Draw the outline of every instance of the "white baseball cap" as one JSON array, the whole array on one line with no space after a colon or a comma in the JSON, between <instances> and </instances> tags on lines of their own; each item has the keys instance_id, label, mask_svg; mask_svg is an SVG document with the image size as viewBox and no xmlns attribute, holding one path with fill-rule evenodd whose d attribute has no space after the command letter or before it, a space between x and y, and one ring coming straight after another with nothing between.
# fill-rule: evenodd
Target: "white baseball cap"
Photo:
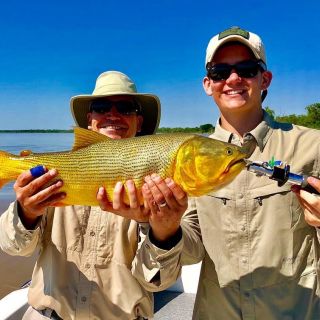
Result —
<instances>
[{"instance_id":1,"label":"white baseball cap","mask_svg":"<svg viewBox=\"0 0 320 320\"><path fill-rule=\"evenodd\" d=\"M256 34L245 30L238 27L232 27L228 29L223 31L211 38L208 44L206 52L205 67L210 62L219 48L224 44L228 42L234 41L239 42L250 48L255 57L259 60L262 60L266 65L266 59L265 48L263 43L260 37Z\"/></svg>"}]
</instances>

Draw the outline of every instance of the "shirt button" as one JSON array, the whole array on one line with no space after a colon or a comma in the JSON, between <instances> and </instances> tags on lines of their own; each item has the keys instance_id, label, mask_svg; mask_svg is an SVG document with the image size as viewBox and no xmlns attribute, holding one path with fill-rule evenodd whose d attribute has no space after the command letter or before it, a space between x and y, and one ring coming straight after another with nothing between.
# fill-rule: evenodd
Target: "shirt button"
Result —
<instances>
[{"instance_id":1,"label":"shirt button","mask_svg":"<svg viewBox=\"0 0 320 320\"><path fill-rule=\"evenodd\" d=\"M245 292L245 297L248 298L250 297L250 293L249 292Z\"/></svg>"},{"instance_id":2,"label":"shirt button","mask_svg":"<svg viewBox=\"0 0 320 320\"><path fill-rule=\"evenodd\" d=\"M238 194L239 199L242 199L244 195L241 193Z\"/></svg>"},{"instance_id":3,"label":"shirt button","mask_svg":"<svg viewBox=\"0 0 320 320\"><path fill-rule=\"evenodd\" d=\"M86 302L87 299L84 295L82 298L81 296L81 301L84 302Z\"/></svg>"},{"instance_id":4,"label":"shirt button","mask_svg":"<svg viewBox=\"0 0 320 320\"><path fill-rule=\"evenodd\" d=\"M86 263L85 266L85 268L89 269L90 268L90 264L88 263Z\"/></svg>"},{"instance_id":5,"label":"shirt button","mask_svg":"<svg viewBox=\"0 0 320 320\"><path fill-rule=\"evenodd\" d=\"M243 225L241 228L241 231L245 231L246 229L247 228Z\"/></svg>"},{"instance_id":6,"label":"shirt button","mask_svg":"<svg viewBox=\"0 0 320 320\"><path fill-rule=\"evenodd\" d=\"M243 258L242 261L245 265L247 263L247 259L245 258Z\"/></svg>"},{"instance_id":7,"label":"shirt button","mask_svg":"<svg viewBox=\"0 0 320 320\"><path fill-rule=\"evenodd\" d=\"M90 234L90 236L93 236L91 237L95 236L95 232L93 231L91 231Z\"/></svg>"}]
</instances>

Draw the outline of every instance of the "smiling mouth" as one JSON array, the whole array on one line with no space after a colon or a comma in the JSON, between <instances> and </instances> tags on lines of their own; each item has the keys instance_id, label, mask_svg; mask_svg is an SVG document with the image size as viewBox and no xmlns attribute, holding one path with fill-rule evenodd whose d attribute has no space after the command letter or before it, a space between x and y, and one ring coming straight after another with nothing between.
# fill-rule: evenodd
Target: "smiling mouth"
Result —
<instances>
[{"instance_id":1,"label":"smiling mouth","mask_svg":"<svg viewBox=\"0 0 320 320\"><path fill-rule=\"evenodd\" d=\"M246 92L244 91L246 90L229 90L225 92L224 93L224 94L229 95L241 95Z\"/></svg>"},{"instance_id":2,"label":"smiling mouth","mask_svg":"<svg viewBox=\"0 0 320 320\"><path fill-rule=\"evenodd\" d=\"M114 125L107 125L103 126L99 126L99 129L114 130L126 130L127 128L122 126Z\"/></svg>"}]
</instances>

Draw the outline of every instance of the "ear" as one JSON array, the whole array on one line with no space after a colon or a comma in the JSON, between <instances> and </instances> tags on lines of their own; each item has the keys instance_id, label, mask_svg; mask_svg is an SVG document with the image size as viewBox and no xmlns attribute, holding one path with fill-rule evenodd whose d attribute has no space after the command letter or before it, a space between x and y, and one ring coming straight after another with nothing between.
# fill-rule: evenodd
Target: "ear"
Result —
<instances>
[{"instance_id":1,"label":"ear","mask_svg":"<svg viewBox=\"0 0 320 320\"><path fill-rule=\"evenodd\" d=\"M137 132L141 132L141 130L143 122L143 117L140 115L138 115L137 118Z\"/></svg>"},{"instance_id":2,"label":"ear","mask_svg":"<svg viewBox=\"0 0 320 320\"><path fill-rule=\"evenodd\" d=\"M211 80L206 76L205 78L204 76L203 82L203 86L204 90L208 96L212 96L213 92L211 85Z\"/></svg>"},{"instance_id":3,"label":"ear","mask_svg":"<svg viewBox=\"0 0 320 320\"><path fill-rule=\"evenodd\" d=\"M269 87L272 80L272 73L269 71L264 71L262 74L262 81L261 88L262 90L266 90Z\"/></svg>"},{"instance_id":4,"label":"ear","mask_svg":"<svg viewBox=\"0 0 320 320\"><path fill-rule=\"evenodd\" d=\"M87 114L88 127L89 131L91 129L92 117L92 113L90 112L88 113Z\"/></svg>"}]
</instances>

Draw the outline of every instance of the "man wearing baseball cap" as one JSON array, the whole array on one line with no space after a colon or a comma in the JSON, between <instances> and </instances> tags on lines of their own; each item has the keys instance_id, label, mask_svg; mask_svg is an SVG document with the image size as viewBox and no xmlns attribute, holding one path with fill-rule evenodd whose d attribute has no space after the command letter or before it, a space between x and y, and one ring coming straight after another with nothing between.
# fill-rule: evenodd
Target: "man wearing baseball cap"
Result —
<instances>
[{"instance_id":1,"label":"man wearing baseball cap","mask_svg":"<svg viewBox=\"0 0 320 320\"><path fill-rule=\"evenodd\" d=\"M165 289L177 279L182 265L203 261L194 310L193 319L217 320L224 319L232 320L249 319L267 320L278 319L320 319L320 228L320 198L296 187L291 190L289 185L280 186L266 177L258 177L249 171L243 171L225 188L202 197L191 199L186 213L180 219L174 214L169 229L161 228L161 224L172 216L151 214L149 234L140 249L134 264L134 275L147 289L155 291ZM205 62L206 74L203 81L204 92L218 105L220 113L213 138L239 145L248 138L255 138L256 148L250 159L258 161L267 161L274 157L291 165L292 172L318 177L320 172L320 131L294 125L275 122L262 108L262 101L272 80L272 73L268 71L264 45L258 35L237 27L232 27L214 36L208 44ZM166 195L165 184L154 180L147 180L149 203L159 196L159 190ZM320 181L309 177L308 182L320 192Z\"/></svg>"}]
</instances>

